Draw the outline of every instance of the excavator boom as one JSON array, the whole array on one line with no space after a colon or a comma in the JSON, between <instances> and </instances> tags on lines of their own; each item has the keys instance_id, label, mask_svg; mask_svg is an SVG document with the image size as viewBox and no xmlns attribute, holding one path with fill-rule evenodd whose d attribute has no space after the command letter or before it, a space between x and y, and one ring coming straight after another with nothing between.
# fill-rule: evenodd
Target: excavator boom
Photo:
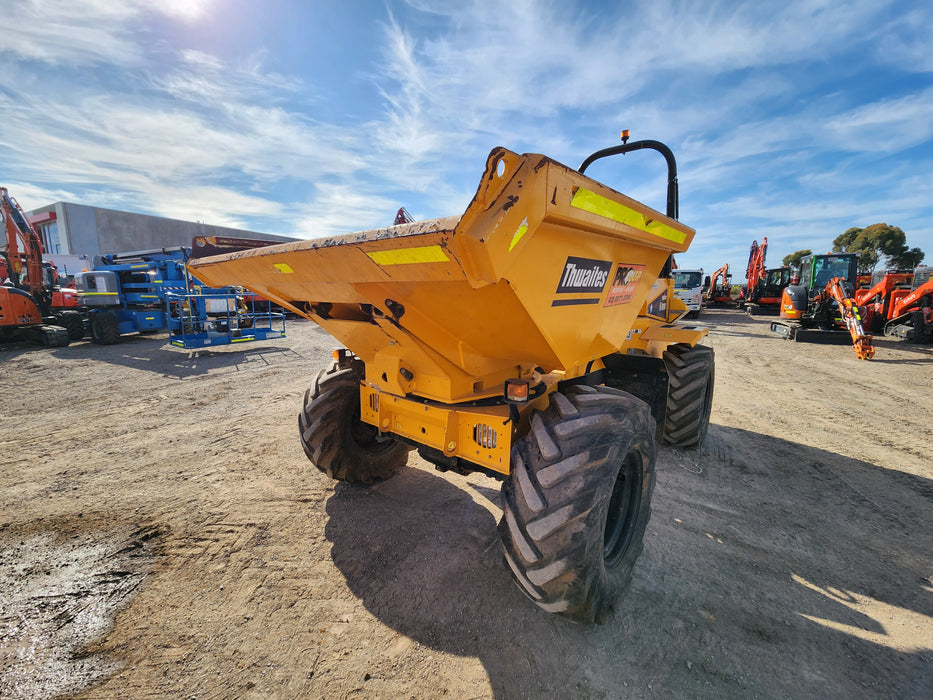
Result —
<instances>
[{"instance_id":1,"label":"excavator boom","mask_svg":"<svg viewBox=\"0 0 933 700\"><path fill-rule=\"evenodd\" d=\"M845 287L845 280L840 277L834 277L826 285L825 292L828 296L834 299L838 305L841 316L852 338L853 349L858 359L871 359L875 352L872 342L872 336L866 333L862 324L859 309L855 301L849 297Z\"/></svg>"},{"instance_id":2,"label":"excavator boom","mask_svg":"<svg viewBox=\"0 0 933 700\"><path fill-rule=\"evenodd\" d=\"M751 244L748 264L746 273L747 287L748 291L754 289L766 273L765 263L768 244L767 237L763 237L761 246L756 240Z\"/></svg>"},{"instance_id":3,"label":"excavator boom","mask_svg":"<svg viewBox=\"0 0 933 700\"><path fill-rule=\"evenodd\" d=\"M0 216L3 220L4 230L4 240L0 242L0 251L4 252L8 263L8 273L15 284L20 284L24 265L30 292L35 296L42 292L42 248L40 239L28 222L24 212L5 187L0 187Z\"/></svg>"}]
</instances>

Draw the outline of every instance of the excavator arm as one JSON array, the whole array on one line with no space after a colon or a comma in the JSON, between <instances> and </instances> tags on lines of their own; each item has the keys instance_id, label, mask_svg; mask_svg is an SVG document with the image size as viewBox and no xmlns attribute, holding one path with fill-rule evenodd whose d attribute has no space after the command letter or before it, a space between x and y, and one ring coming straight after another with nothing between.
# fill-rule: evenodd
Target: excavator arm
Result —
<instances>
[{"instance_id":1,"label":"excavator arm","mask_svg":"<svg viewBox=\"0 0 933 700\"><path fill-rule=\"evenodd\" d=\"M824 293L830 298L834 299L838 305L841 316L852 338L853 348L858 359L871 359L875 351L871 342L872 336L864 331L859 310L854 299L850 298L845 287L845 279L840 277L834 277L827 283Z\"/></svg>"},{"instance_id":2,"label":"excavator arm","mask_svg":"<svg viewBox=\"0 0 933 700\"><path fill-rule=\"evenodd\" d=\"M765 263L767 248L768 246L767 237L763 237L761 246L754 240L750 248L749 260L746 273L747 288L750 292L766 274Z\"/></svg>"},{"instance_id":3,"label":"excavator arm","mask_svg":"<svg viewBox=\"0 0 933 700\"><path fill-rule=\"evenodd\" d=\"M758 303L761 291L759 287L761 282L765 279L767 272L765 265L766 256L768 244L767 237L763 237L761 246L754 240L750 248L749 259L746 274L747 283L745 300L754 304Z\"/></svg>"},{"instance_id":4,"label":"excavator arm","mask_svg":"<svg viewBox=\"0 0 933 700\"><path fill-rule=\"evenodd\" d=\"M15 285L20 285L24 262L30 292L35 296L41 296L43 290L42 279L42 246L38 236L29 224L23 211L5 187L0 187L0 217L3 221L4 238L0 243L0 251L4 252L7 260L8 274Z\"/></svg>"}]
</instances>

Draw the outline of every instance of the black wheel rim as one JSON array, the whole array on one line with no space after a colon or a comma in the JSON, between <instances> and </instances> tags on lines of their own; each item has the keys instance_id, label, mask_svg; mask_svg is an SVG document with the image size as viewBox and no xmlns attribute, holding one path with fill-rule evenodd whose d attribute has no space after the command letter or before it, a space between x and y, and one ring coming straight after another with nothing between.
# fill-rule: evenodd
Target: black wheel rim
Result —
<instances>
[{"instance_id":1,"label":"black wheel rim","mask_svg":"<svg viewBox=\"0 0 933 700\"><path fill-rule=\"evenodd\" d=\"M617 475L610 500L606 518L604 540L604 560L607 568L613 568L621 562L634 536L634 527L641 495L639 460L637 453L631 452L626 458Z\"/></svg>"}]
</instances>

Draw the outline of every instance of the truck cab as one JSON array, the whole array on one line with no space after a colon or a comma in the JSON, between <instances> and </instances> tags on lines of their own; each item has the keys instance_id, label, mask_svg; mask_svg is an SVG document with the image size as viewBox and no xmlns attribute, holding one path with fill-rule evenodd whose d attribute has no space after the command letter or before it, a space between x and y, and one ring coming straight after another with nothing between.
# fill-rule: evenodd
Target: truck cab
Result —
<instances>
[{"instance_id":1,"label":"truck cab","mask_svg":"<svg viewBox=\"0 0 933 700\"><path fill-rule=\"evenodd\" d=\"M693 270L681 269L673 270L674 280L674 292L689 309L687 316L698 317L702 309L703 293L703 282L704 270L702 268Z\"/></svg>"}]
</instances>

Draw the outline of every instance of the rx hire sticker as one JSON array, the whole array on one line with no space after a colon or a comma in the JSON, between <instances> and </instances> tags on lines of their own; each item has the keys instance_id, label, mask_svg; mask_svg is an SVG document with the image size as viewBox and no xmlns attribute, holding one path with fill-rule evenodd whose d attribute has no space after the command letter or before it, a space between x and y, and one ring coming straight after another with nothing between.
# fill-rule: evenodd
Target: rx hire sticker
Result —
<instances>
[{"instance_id":1,"label":"rx hire sticker","mask_svg":"<svg viewBox=\"0 0 933 700\"><path fill-rule=\"evenodd\" d=\"M617 267L604 307L630 303L643 274L645 266L620 263Z\"/></svg>"}]
</instances>

